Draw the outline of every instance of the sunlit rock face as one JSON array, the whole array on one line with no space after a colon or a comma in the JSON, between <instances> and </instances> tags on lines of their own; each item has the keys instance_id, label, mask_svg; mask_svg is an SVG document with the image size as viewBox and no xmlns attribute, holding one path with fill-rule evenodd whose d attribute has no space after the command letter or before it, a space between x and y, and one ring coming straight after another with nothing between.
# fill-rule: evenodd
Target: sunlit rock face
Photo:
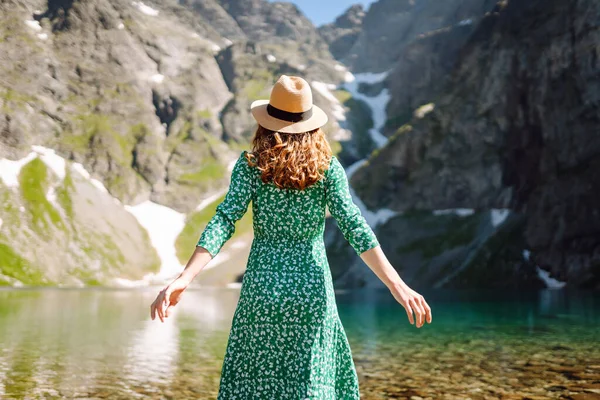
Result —
<instances>
[{"instance_id":1,"label":"sunlit rock face","mask_svg":"<svg viewBox=\"0 0 600 400\"><path fill-rule=\"evenodd\" d=\"M339 83L345 74L337 69L326 44L310 21L294 5L259 2L91 0L27 0L0 4L0 160L2 164L0 223L0 261L0 279L3 284L107 284L114 281L137 284L161 270L175 272L186 260L207 219L199 205L221 198L229 183L230 163L238 157L241 148L249 148L255 122L247 111L251 100L268 97L272 84L283 73L301 75L310 81ZM32 145L52 152L65 163L66 176L60 176L32 150ZM147 213L138 213L139 205L151 205L158 213L153 222ZM331 114L333 107L317 94L314 100ZM31 194L22 183L38 180ZM340 128L334 117L328 128L334 133Z\"/></svg>"}]
</instances>

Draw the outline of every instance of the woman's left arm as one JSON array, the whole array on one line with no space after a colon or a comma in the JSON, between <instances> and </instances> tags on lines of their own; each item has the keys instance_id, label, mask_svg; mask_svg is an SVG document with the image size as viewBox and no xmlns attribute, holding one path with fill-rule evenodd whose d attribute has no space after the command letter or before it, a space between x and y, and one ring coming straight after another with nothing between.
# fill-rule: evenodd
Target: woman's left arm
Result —
<instances>
[{"instance_id":1,"label":"woman's left arm","mask_svg":"<svg viewBox=\"0 0 600 400\"><path fill-rule=\"evenodd\" d=\"M182 294L195 277L206 265L213 258L209 252L202 247L197 246L194 252L187 263L185 268L176 279L159 292L155 300L151 305L151 318L153 321L157 315L163 323L165 318L169 317L172 311L174 306L178 304L181 299Z\"/></svg>"}]
</instances>

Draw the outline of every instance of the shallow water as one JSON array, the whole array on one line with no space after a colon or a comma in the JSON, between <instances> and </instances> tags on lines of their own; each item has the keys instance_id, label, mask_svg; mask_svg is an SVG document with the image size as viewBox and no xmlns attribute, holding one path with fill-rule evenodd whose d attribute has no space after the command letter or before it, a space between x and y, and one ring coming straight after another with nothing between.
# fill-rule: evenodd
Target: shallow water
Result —
<instances>
[{"instance_id":1,"label":"shallow water","mask_svg":"<svg viewBox=\"0 0 600 400\"><path fill-rule=\"evenodd\" d=\"M418 329L408 324L406 314L387 291L358 290L338 293L338 308L353 351L364 399L430 398L434 399L561 398L584 399L600 398L600 294L545 291L522 294L437 291L425 294L433 309L434 323ZM0 290L0 398L7 399L48 398L173 399L214 399L217 392L220 369L232 317L239 294L239 289L189 289L174 315L164 324L149 319L149 307L159 287L140 290L94 290L44 289Z\"/></svg>"}]
</instances>

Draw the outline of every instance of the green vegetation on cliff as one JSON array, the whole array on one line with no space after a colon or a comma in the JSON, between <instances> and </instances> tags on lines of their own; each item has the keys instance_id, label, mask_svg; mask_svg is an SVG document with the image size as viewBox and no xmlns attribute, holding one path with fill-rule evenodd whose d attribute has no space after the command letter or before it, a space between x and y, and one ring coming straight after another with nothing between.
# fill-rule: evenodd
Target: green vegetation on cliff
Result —
<instances>
[{"instance_id":1,"label":"green vegetation on cliff","mask_svg":"<svg viewBox=\"0 0 600 400\"><path fill-rule=\"evenodd\" d=\"M27 205L25 208L28 214L34 228L40 232L46 232L49 228L49 224L55 225L61 229L65 228L64 224L58 211L47 199L48 183L48 171L46 166L42 160L36 158L23 167L19 176L21 196Z\"/></svg>"},{"instance_id":2,"label":"green vegetation on cliff","mask_svg":"<svg viewBox=\"0 0 600 400\"><path fill-rule=\"evenodd\" d=\"M27 284L39 285L48 284L43 275L39 270L33 268L30 263L18 254L8 245L3 242L5 238L0 234L0 274L7 277L18 280L19 282ZM8 285L11 283L4 280L0 276L0 286L4 285Z\"/></svg>"},{"instance_id":3,"label":"green vegetation on cliff","mask_svg":"<svg viewBox=\"0 0 600 400\"><path fill-rule=\"evenodd\" d=\"M225 175L226 167L216 159L210 159L205 162L197 171L185 173L181 174L178 178L179 181L187 183L195 183L208 182L216 180L221 178Z\"/></svg>"}]
</instances>

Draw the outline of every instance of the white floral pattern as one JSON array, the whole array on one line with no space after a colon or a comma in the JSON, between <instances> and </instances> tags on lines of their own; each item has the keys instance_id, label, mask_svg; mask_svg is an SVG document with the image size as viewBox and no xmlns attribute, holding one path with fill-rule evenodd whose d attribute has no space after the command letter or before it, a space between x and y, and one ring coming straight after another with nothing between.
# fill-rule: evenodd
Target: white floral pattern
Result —
<instances>
[{"instance_id":1,"label":"white floral pattern","mask_svg":"<svg viewBox=\"0 0 600 400\"><path fill-rule=\"evenodd\" d=\"M205 247L214 257L234 232L236 221L242 217L252 201L254 236L237 306L234 314L221 372L218 400L274 399L315 400L360 399L358 380L349 344L338 314L323 237L327 207L344 235L357 254L379 245L377 238L351 197L345 172L337 157L333 156L324 179L303 190L278 188L272 183L262 183L259 170L248 165L242 152L233 169L229 190L199 238L198 246Z\"/></svg>"}]
</instances>

